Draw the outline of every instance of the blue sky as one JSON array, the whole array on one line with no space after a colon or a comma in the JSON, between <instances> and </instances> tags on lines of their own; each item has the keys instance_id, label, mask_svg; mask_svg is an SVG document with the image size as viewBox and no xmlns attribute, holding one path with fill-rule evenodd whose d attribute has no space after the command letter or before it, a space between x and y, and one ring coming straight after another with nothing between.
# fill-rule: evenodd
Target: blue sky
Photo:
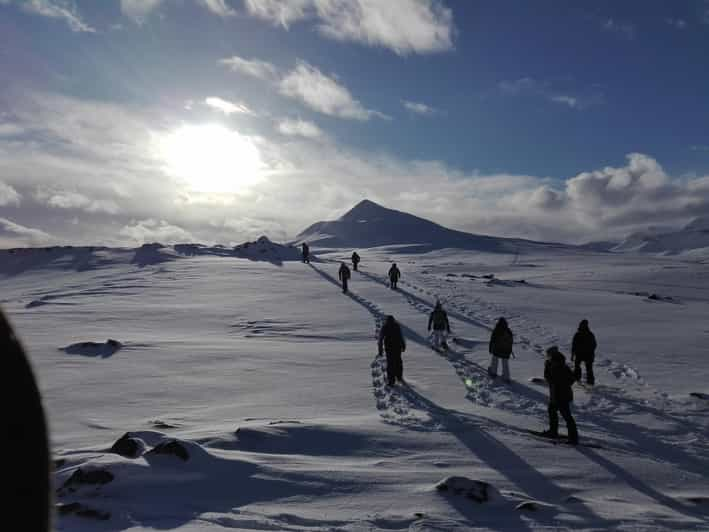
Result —
<instances>
[{"instance_id":1,"label":"blue sky","mask_svg":"<svg viewBox=\"0 0 709 532\"><path fill-rule=\"evenodd\" d=\"M651 225L679 225L709 212L709 1L567 1L319 0L0 0L0 245L70 242L130 243L156 239L234 242L264 234L287 239L315 220L336 216L364 197L468 231L574 242L617 237Z\"/></svg>"}]
</instances>

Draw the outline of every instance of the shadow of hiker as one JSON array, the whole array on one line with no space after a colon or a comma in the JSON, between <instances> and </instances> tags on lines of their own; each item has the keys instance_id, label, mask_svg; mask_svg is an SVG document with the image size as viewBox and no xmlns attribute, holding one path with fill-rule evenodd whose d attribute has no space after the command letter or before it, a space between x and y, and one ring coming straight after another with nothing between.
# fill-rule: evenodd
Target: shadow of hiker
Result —
<instances>
[{"instance_id":1,"label":"shadow of hiker","mask_svg":"<svg viewBox=\"0 0 709 532\"><path fill-rule=\"evenodd\" d=\"M698 506L690 506L682 503L678 500L659 492L618 465L590 449L581 447L579 450L582 454L602 467L617 478L621 479L634 489L673 511L688 517L700 520L703 523L697 523L697 529L705 530L709 521L709 511ZM686 529L687 523L681 522L665 521L658 517L654 517L655 521L671 529Z\"/></svg>"},{"instance_id":2,"label":"shadow of hiker","mask_svg":"<svg viewBox=\"0 0 709 532\"><path fill-rule=\"evenodd\" d=\"M402 387L401 394L414 406L428 413L444 429L459 440L469 451L494 470L507 478L520 491L528 498L545 502L555 507L566 506L562 501L572 493L568 490L561 488L515 453L495 437L485 430L484 425L489 423L489 419L442 407L419 393L410 386ZM603 520L581 502L575 502L569 512L588 520L597 526L610 527L621 521ZM519 513L507 512L514 523L510 523L510 530L530 530L529 525L519 517ZM536 519L548 526L558 526L558 521L551 515L541 512L528 517ZM480 517L471 510L463 512L470 520L478 521ZM501 426L505 425L496 421Z\"/></svg>"}]
</instances>

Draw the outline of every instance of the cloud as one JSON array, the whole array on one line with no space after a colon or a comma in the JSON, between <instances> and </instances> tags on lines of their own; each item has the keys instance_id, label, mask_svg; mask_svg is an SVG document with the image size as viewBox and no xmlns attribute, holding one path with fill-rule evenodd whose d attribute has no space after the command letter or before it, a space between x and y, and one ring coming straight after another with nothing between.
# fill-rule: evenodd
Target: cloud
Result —
<instances>
[{"instance_id":1,"label":"cloud","mask_svg":"<svg viewBox=\"0 0 709 532\"><path fill-rule=\"evenodd\" d=\"M1 181L0 182L0 206L4 206L13 205L19 206L21 202L21 195L11 186Z\"/></svg>"},{"instance_id":2,"label":"cloud","mask_svg":"<svg viewBox=\"0 0 709 532\"><path fill-rule=\"evenodd\" d=\"M134 221L122 228L119 232L119 234L138 244L157 242L165 244L184 243L195 242L194 236L182 228L171 224L164 220L144 219L146 220Z\"/></svg>"},{"instance_id":3,"label":"cloud","mask_svg":"<svg viewBox=\"0 0 709 532\"><path fill-rule=\"evenodd\" d=\"M287 28L293 23L310 17L314 4L314 0L245 0L245 5L249 13L254 16L267 20L275 24Z\"/></svg>"},{"instance_id":4,"label":"cloud","mask_svg":"<svg viewBox=\"0 0 709 532\"><path fill-rule=\"evenodd\" d=\"M235 113L246 114L252 114L249 108L242 104L238 104L216 97L208 97L203 101L206 105L222 112L227 115L230 115Z\"/></svg>"},{"instance_id":5,"label":"cloud","mask_svg":"<svg viewBox=\"0 0 709 532\"><path fill-rule=\"evenodd\" d=\"M153 11L159 7L163 0L121 0L120 4L121 10L125 15L139 22L143 20Z\"/></svg>"},{"instance_id":6,"label":"cloud","mask_svg":"<svg viewBox=\"0 0 709 532\"><path fill-rule=\"evenodd\" d=\"M135 20L136 22L141 23L154 11L160 7L164 0L120 0L121 10L125 15ZM236 15L236 11L232 8L226 0L194 0L197 5L201 6L217 16L224 17L232 16Z\"/></svg>"},{"instance_id":7,"label":"cloud","mask_svg":"<svg viewBox=\"0 0 709 532\"><path fill-rule=\"evenodd\" d=\"M568 92L561 92L553 87L551 83L547 81L542 81L529 77L524 77L516 80L505 80L498 83L498 87L501 93L508 96L512 96L531 95L536 97L545 99L550 102L566 106L571 109L584 110L592 106L599 105L604 102L604 96L595 86L572 94Z\"/></svg>"},{"instance_id":8,"label":"cloud","mask_svg":"<svg viewBox=\"0 0 709 532\"><path fill-rule=\"evenodd\" d=\"M252 59L245 59L238 56L232 56L232 57L219 60L219 63L226 66L232 70L261 80L274 80L277 76L278 72L275 66L269 62Z\"/></svg>"},{"instance_id":9,"label":"cloud","mask_svg":"<svg viewBox=\"0 0 709 532\"><path fill-rule=\"evenodd\" d=\"M400 55L415 53L422 54L452 50L454 29L451 10L438 0L390 0L385 2L377 0L246 0L247 12L285 28L298 21L310 19L316 20L318 29L323 36L339 41L356 43L387 48Z\"/></svg>"},{"instance_id":10,"label":"cloud","mask_svg":"<svg viewBox=\"0 0 709 532\"><path fill-rule=\"evenodd\" d=\"M221 17L233 16L236 15L236 11L229 6L226 0L198 0L198 3L203 5L205 7L211 12Z\"/></svg>"},{"instance_id":11,"label":"cloud","mask_svg":"<svg viewBox=\"0 0 709 532\"><path fill-rule=\"evenodd\" d=\"M286 119L278 123L277 129L281 134L289 136L298 136L315 139L323 136L323 132L317 125L312 122L299 119L296 120Z\"/></svg>"},{"instance_id":12,"label":"cloud","mask_svg":"<svg viewBox=\"0 0 709 532\"><path fill-rule=\"evenodd\" d=\"M602 30L607 32L614 33L629 40L634 39L636 32L636 28L634 24L620 22L612 18L605 19L601 26Z\"/></svg>"},{"instance_id":13,"label":"cloud","mask_svg":"<svg viewBox=\"0 0 709 532\"><path fill-rule=\"evenodd\" d=\"M91 199L85 195L77 192L64 191L58 192L50 192L40 189L35 195L35 199L53 208L65 209L82 210L91 213L96 213L117 214L120 210L115 201L111 200Z\"/></svg>"},{"instance_id":14,"label":"cloud","mask_svg":"<svg viewBox=\"0 0 709 532\"><path fill-rule=\"evenodd\" d=\"M667 24L675 28L675 29L682 30L686 29L688 24L686 20L679 18L668 18L664 20Z\"/></svg>"},{"instance_id":15,"label":"cloud","mask_svg":"<svg viewBox=\"0 0 709 532\"><path fill-rule=\"evenodd\" d=\"M63 19L68 25L73 32L95 32L95 29L82 20L75 7L70 2L63 0L15 0L14 2L24 11L31 14L58 19ZM13 3L13 0L5 0L1 3Z\"/></svg>"},{"instance_id":16,"label":"cloud","mask_svg":"<svg viewBox=\"0 0 709 532\"><path fill-rule=\"evenodd\" d=\"M312 109L324 114L341 118L366 121L373 117L377 117L387 119L388 117L382 113L364 108L360 102L353 97L347 88L339 83L335 79L324 74L319 70L304 61L298 61L296 67L282 78L279 83L279 92L283 95L299 101Z\"/></svg>"},{"instance_id":17,"label":"cloud","mask_svg":"<svg viewBox=\"0 0 709 532\"><path fill-rule=\"evenodd\" d=\"M415 102L407 100L402 100L402 105L409 111L415 114L426 116L430 116L436 114L438 111L434 108L423 103L419 102Z\"/></svg>"},{"instance_id":18,"label":"cloud","mask_svg":"<svg viewBox=\"0 0 709 532\"><path fill-rule=\"evenodd\" d=\"M13 104L13 120L25 130L36 132L22 139L0 137L0 171L4 183L22 197L21 208L13 209L12 222L30 231L36 228L35 242L50 235L71 243L122 245L153 241L190 241L236 243L266 234L290 238L315 221L334 218L365 197L464 231L547 240L574 242L622 237L648 225L679 225L696 216L709 216L709 175L672 177L650 154L632 153L621 164L588 170L561 180L522 174L464 172L441 161L408 160L380 150L360 150L335 141L301 134L308 131L305 120L282 120L287 136L277 134L254 136L233 127L226 129L247 138L262 160L264 168L261 180L244 182L231 193L199 193L165 172L166 162L155 148L156 139L167 138L186 125L181 120L166 121L170 108L118 105L78 100L46 93L24 94ZM243 171L239 157L228 157L222 170L234 177ZM93 203L100 200L113 202L121 208L113 214ZM73 223L80 213L80 224Z\"/></svg>"},{"instance_id":19,"label":"cloud","mask_svg":"<svg viewBox=\"0 0 709 532\"><path fill-rule=\"evenodd\" d=\"M5 247L12 247L35 246L45 245L49 243L53 240L52 236L41 230L24 226L16 223L6 218L0 217L0 246Z\"/></svg>"}]
</instances>

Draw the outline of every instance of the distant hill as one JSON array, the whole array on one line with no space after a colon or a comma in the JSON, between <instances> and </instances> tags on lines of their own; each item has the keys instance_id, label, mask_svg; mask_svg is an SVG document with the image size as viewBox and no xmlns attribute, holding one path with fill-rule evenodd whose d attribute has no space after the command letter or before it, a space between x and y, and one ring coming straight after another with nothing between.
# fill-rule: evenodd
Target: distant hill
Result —
<instances>
[{"instance_id":1,"label":"distant hill","mask_svg":"<svg viewBox=\"0 0 709 532\"><path fill-rule=\"evenodd\" d=\"M468 233L447 228L428 220L403 212L387 208L369 200L363 200L337 220L317 222L304 230L296 238L296 243L305 241L318 247L335 248L366 248L390 245L403 245L418 246L421 251L434 249L451 248L496 252L514 253L522 247L569 247L558 244L547 244L520 239L502 238Z\"/></svg>"},{"instance_id":2,"label":"distant hill","mask_svg":"<svg viewBox=\"0 0 709 532\"><path fill-rule=\"evenodd\" d=\"M620 243L610 250L616 252L639 252L661 254L679 254L704 250L709 254L709 218L697 218L679 230L666 228L650 228L646 231L636 232L628 236Z\"/></svg>"}]
</instances>

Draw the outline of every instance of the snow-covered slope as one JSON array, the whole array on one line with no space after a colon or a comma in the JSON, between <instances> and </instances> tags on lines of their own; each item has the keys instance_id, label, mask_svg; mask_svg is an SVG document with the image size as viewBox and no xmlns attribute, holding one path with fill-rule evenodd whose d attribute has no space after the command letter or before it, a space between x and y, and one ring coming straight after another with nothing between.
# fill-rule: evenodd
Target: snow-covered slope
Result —
<instances>
[{"instance_id":1,"label":"snow-covered slope","mask_svg":"<svg viewBox=\"0 0 709 532\"><path fill-rule=\"evenodd\" d=\"M337 220L318 222L308 227L297 236L297 242L305 241L317 247L334 248L369 248L390 245L410 245L418 247L422 251L429 251L433 249L453 248L493 252L513 252L521 246L533 246L537 243L516 239L510 239L472 234L446 228L428 220L403 212L383 207L369 200L363 200ZM540 244L552 247L557 244Z\"/></svg>"},{"instance_id":2,"label":"snow-covered slope","mask_svg":"<svg viewBox=\"0 0 709 532\"><path fill-rule=\"evenodd\" d=\"M705 250L709 256L709 218L697 218L679 230L672 230L665 228L651 228L646 231L633 233L611 250L616 252L635 251L650 253L679 254L700 250Z\"/></svg>"},{"instance_id":3,"label":"snow-covered slope","mask_svg":"<svg viewBox=\"0 0 709 532\"><path fill-rule=\"evenodd\" d=\"M394 256L389 249L360 250L362 272L354 272L348 296L337 287L338 251L320 256L318 264L245 260L215 253L148 246L144 251L177 258L140 265L131 251L93 250L92 267L80 268L63 251L50 261L40 253L26 255L42 267L0 274L1 301L30 353L48 411L56 469L57 530L181 530L385 531L550 530L706 530L709 525L709 443L709 366L706 361L709 267L672 258L547 251L518 260L510 255L455 251ZM540 383L544 348L557 343L566 354L577 322L587 317L599 341L596 389L575 386L575 414L585 446L573 448L536 439L525 430L546 428L547 389ZM385 384L386 361L377 355L375 336L386 314L396 315L408 340L403 372L408 384L390 389ZM490 328L499 316L507 317L516 336L511 385L492 380L486 374ZM437 353L428 346L427 316L437 298L448 308L454 335L449 353ZM393 256L403 272L399 291L387 289L383 277Z\"/></svg>"}]
</instances>

